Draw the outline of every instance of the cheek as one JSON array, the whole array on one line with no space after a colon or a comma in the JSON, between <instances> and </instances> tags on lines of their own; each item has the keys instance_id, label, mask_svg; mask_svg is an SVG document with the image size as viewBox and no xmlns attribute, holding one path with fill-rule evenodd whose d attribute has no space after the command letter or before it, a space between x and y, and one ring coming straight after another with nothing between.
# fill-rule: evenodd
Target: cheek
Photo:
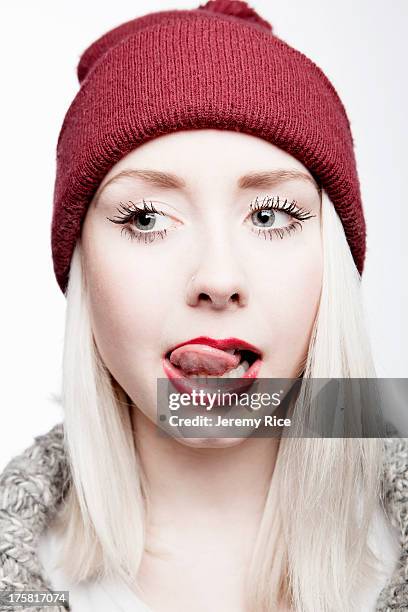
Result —
<instances>
[{"instance_id":1,"label":"cheek","mask_svg":"<svg viewBox=\"0 0 408 612\"><path fill-rule=\"evenodd\" d=\"M267 287L263 284L265 288L263 307L263 311L270 313L268 325L271 365L277 376L294 376L300 364L306 355L314 321L318 310L322 281L322 257L319 240L313 245L302 252L288 250L283 258L277 257L270 267Z\"/></svg>"},{"instance_id":2,"label":"cheek","mask_svg":"<svg viewBox=\"0 0 408 612\"><path fill-rule=\"evenodd\" d=\"M286 352L289 361L293 363L294 370L292 375L295 375L297 371L297 364L303 363L307 355L314 323L318 311L321 291L321 270L309 269L305 266L303 278L296 278L298 284L291 303L291 312L287 327L287 336L289 341L286 347Z\"/></svg>"},{"instance_id":3,"label":"cheek","mask_svg":"<svg viewBox=\"0 0 408 612\"><path fill-rule=\"evenodd\" d=\"M288 274L288 281L283 285L282 292L283 303L287 306L282 309L287 322L286 330L287 335L295 340L297 337L301 341L309 338L317 311L320 298L322 276L322 271L318 261L315 262L307 260L300 264Z\"/></svg>"},{"instance_id":4,"label":"cheek","mask_svg":"<svg viewBox=\"0 0 408 612\"><path fill-rule=\"evenodd\" d=\"M160 324L163 319L168 301L163 299L163 283L165 279L165 271L162 266L157 266L152 259L155 255L144 256L143 249L138 249L124 236L118 241L116 237L109 236L103 241L94 228L84 234L83 247L93 332L99 349L106 364L113 374L119 370L129 366L129 359L146 359L160 334Z\"/></svg>"}]
</instances>

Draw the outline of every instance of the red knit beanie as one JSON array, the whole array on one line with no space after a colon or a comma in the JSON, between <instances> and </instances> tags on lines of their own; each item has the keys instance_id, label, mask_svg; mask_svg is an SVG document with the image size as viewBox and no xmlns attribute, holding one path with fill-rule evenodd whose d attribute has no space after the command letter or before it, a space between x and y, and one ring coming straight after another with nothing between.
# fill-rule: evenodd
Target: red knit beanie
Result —
<instances>
[{"instance_id":1,"label":"red knit beanie","mask_svg":"<svg viewBox=\"0 0 408 612\"><path fill-rule=\"evenodd\" d=\"M80 88L65 116L57 146L57 167L52 225L52 250L55 273L62 292L66 290L71 258L89 204L103 178L114 164L137 146L160 135L178 130L209 128L233 130L261 137L286 151L305 165L331 199L342 222L350 248L359 272L363 270L365 251L365 226L350 127L344 108L334 88L324 74L312 61L274 35L271 26L244 2L237 0L212 0L194 10L175 10L152 13L125 23L103 35L82 54L77 70Z\"/></svg>"}]
</instances>

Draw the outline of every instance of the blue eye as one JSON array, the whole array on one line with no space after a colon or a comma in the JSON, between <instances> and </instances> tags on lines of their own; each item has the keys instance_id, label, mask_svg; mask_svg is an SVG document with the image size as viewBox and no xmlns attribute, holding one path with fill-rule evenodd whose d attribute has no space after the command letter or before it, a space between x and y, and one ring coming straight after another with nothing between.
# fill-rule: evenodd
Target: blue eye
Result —
<instances>
[{"instance_id":1,"label":"blue eye","mask_svg":"<svg viewBox=\"0 0 408 612\"><path fill-rule=\"evenodd\" d=\"M289 203L287 199L281 200L278 195L273 197L265 196L260 204L257 196L254 204L250 204L250 218L255 227L250 230L254 232L259 236L271 239L275 237L283 238L287 235L291 234L298 229L302 229L302 223L306 220L316 216L298 206L295 200Z\"/></svg>"},{"instance_id":2,"label":"blue eye","mask_svg":"<svg viewBox=\"0 0 408 612\"><path fill-rule=\"evenodd\" d=\"M255 225L257 225L260 227L272 227L275 221L275 214L273 210L269 210L261 209L256 212L252 213L251 217Z\"/></svg>"},{"instance_id":3,"label":"blue eye","mask_svg":"<svg viewBox=\"0 0 408 612\"><path fill-rule=\"evenodd\" d=\"M306 220L316 216L298 206L295 200L289 203L287 199L281 201L278 195L273 197L265 196L260 204L257 196L255 203L251 203L249 216L253 225L251 230L264 239L276 237L282 238L292 233L298 229L302 229L302 223ZM117 216L107 219L113 223L123 225L122 230L131 240L136 239L145 243L151 243L158 237L165 238L169 229L173 228L176 224L170 224L170 217L162 211L156 209L151 201L149 206L143 198L143 209L130 201L126 204L121 202L117 210Z\"/></svg>"},{"instance_id":4,"label":"blue eye","mask_svg":"<svg viewBox=\"0 0 408 612\"><path fill-rule=\"evenodd\" d=\"M117 224L123 225L122 231L131 239L135 239L149 243L153 242L159 236L163 239L166 235L169 227L166 227L166 219L170 218L162 211L156 210L151 201L149 206L143 198L143 208L138 207L137 205L130 201L126 204L120 203L116 217L107 219L110 221Z\"/></svg>"}]
</instances>

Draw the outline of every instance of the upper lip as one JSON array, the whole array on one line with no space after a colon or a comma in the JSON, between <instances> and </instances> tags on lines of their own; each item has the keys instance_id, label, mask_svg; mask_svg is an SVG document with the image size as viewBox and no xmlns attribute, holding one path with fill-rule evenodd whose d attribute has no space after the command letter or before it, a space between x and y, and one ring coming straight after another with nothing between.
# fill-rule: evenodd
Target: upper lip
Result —
<instances>
[{"instance_id":1,"label":"upper lip","mask_svg":"<svg viewBox=\"0 0 408 612\"><path fill-rule=\"evenodd\" d=\"M180 347L187 344L204 344L221 350L232 349L238 349L251 351L262 357L262 351L255 346L241 339L233 337L222 339L216 339L206 336L200 336L180 343L170 349L166 354L167 354Z\"/></svg>"}]
</instances>

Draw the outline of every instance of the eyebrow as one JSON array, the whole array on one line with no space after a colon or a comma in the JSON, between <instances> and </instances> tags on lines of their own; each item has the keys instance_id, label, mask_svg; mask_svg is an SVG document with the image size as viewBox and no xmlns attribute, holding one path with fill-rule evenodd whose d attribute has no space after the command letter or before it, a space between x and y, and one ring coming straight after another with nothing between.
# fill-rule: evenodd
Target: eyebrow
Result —
<instances>
[{"instance_id":1,"label":"eyebrow","mask_svg":"<svg viewBox=\"0 0 408 612\"><path fill-rule=\"evenodd\" d=\"M254 172L246 174L238 179L238 186L241 190L256 188L267 188L272 187L276 184L288 180L299 180L310 183L319 191L320 189L317 183L311 175L299 170L279 169L274 169L276 170L268 171Z\"/></svg>"},{"instance_id":2,"label":"eyebrow","mask_svg":"<svg viewBox=\"0 0 408 612\"><path fill-rule=\"evenodd\" d=\"M320 188L312 176L300 170L280 169L279 168L270 171L250 172L240 177L237 182L237 185L240 190L271 188L278 183L289 180L300 180L312 184L320 193ZM172 173L162 171L142 169L126 169L121 171L101 186L97 191L95 197L96 201L106 186L119 182L122 178L138 178L142 180L153 187L183 190L187 189L187 184L184 179Z\"/></svg>"}]
</instances>

